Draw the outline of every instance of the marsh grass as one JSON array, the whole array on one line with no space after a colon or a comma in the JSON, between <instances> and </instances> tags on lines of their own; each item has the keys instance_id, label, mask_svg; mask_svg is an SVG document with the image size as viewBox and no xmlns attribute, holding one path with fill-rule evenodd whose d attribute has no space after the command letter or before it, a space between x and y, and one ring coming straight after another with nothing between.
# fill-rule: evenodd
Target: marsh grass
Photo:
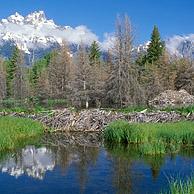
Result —
<instances>
[{"instance_id":1,"label":"marsh grass","mask_svg":"<svg viewBox=\"0 0 194 194\"><path fill-rule=\"evenodd\" d=\"M189 178L185 181L178 179L172 179L170 182L170 184L169 191L162 192L159 194L194 194L194 178L190 178L192 177Z\"/></svg>"},{"instance_id":2,"label":"marsh grass","mask_svg":"<svg viewBox=\"0 0 194 194\"><path fill-rule=\"evenodd\" d=\"M37 122L33 121L29 119L24 118L6 117L0 117L0 151L11 150L12 150L20 146L23 146L27 143L33 139L35 139L43 133L43 129L44 129L43 125Z\"/></svg>"},{"instance_id":3,"label":"marsh grass","mask_svg":"<svg viewBox=\"0 0 194 194\"><path fill-rule=\"evenodd\" d=\"M119 121L115 121L106 127L104 133L104 137L107 142L123 143L132 144L138 144L143 155L144 154L163 154L167 152L175 153L179 151L182 146L194 146L194 122L184 121L173 123L136 123L131 124L126 121L121 120Z\"/></svg>"}]
</instances>

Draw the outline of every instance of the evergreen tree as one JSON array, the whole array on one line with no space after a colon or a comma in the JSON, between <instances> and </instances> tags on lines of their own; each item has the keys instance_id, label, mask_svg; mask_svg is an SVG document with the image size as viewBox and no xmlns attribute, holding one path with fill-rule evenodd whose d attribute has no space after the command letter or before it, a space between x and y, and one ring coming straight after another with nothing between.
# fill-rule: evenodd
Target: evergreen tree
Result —
<instances>
[{"instance_id":1,"label":"evergreen tree","mask_svg":"<svg viewBox=\"0 0 194 194\"><path fill-rule=\"evenodd\" d=\"M20 57L19 57L17 62L16 64L16 68L14 73L13 86L13 93L12 91L14 99L19 100L21 100L27 97L28 95L27 82L26 77L26 73L25 69L26 70L23 66L23 57L20 53Z\"/></svg>"},{"instance_id":2,"label":"evergreen tree","mask_svg":"<svg viewBox=\"0 0 194 194\"><path fill-rule=\"evenodd\" d=\"M13 93L13 81L15 74L17 64L18 60L20 57L20 52L18 48L16 46L13 51L13 53L11 57L7 62L6 67L7 65L6 70L6 79L7 93L7 97L12 97Z\"/></svg>"},{"instance_id":3,"label":"evergreen tree","mask_svg":"<svg viewBox=\"0 0 194 194\"><path fill-rule=\"evenodd\" d=\"M164 51L165 46L160 37L160 34L158 29L155 25L151 36L151 41L148 47L146 58L146 59L143 60L149 63L153 63L157 61L162 55Z\"/></svg>"},{"instance_id":4,"label":"evergreen tree","mask_svg":"<svg viewBox=\"0 0 194 194\"><path fill-rule=\"evenodd\" d=\"M102 104L103 95L104 91L104 85L106 73L105 72L105 68L103 64L103 60L101 58L101 53L99 44L95 41L94 41L91 46L89 50L89 63L91 67L92 65L91 73L91 77L90 88L91 86L90 99L91 99L90 104L93 107L100 107Z\"/></svg>"},{"instance_id":5,"label":"evergreen tree","mask_svg":"<svg viewBox=\"0 0 194 194\"><path fill-rule=\"evenodd\" d=\"M39 77L38 74L38 69L37 65L35 65L32 67L31 74L31 79L30 77L31 81L31 82L33 85L34 87L37 83L38 77Z\"/></svg>"},{"instance_id":6,"label":"evergreen tree","mask_svg":"<svg viewBox=\"0 0 194 194\"><path fill-rule=\"evenodd\" d=\"M54 51L52 52L47 54L41 59L40 59L34 63L31 69L30 70L29 75L29 79L32 91L34 95L37 95L38 89L37 87L38 83L40 77L42 72L46 69L47 69L50 63L54 56L56 56L56 51Z\"/></svg>"},{"instance_id":7,"label":"evergreen tree","mask_svg":"<svg viewBox=\"0 0 194 194\"><path fill-rule=\"evenodd\" d=\"M100 48L97 42L95 41L94 41L91 46L89 50L89 57L90 63L91 65L95 64L100 63L100 59L101 55Z\"/></svg>"},{"instance_id":8,"label":"evergreen tree","mask_svg":"<svg viewBox=\"0 0 194 194\"><path fill-rule=\"evenodd\" d=\"M6 77L5 64L3 60L1 58L0 60L0 100L4 99L6 96Z\"/></svg>"}]
</instances>

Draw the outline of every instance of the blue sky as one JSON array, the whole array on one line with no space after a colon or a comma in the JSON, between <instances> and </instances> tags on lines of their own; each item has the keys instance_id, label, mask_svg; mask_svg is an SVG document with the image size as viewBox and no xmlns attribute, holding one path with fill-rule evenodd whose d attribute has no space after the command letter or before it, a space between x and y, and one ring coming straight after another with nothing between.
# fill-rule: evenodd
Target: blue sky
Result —
<instances>
[{"instance_id":1,"label":"blue sky","mask_svg":"<svg viewBox=\"0 0 194 194\"><path fill-rule=\"evenodd\" d=\"M46 12L47 17L54 20L57 24L64 25L69 25L74 27L80 25L85 25L95 33L102 39L105 32L114 32L115 19L117 14L126 13L130 16L135 30L136 42L138 43L143 42L148 40L154 24L158 25L163 38L167 38L176 34L183 35L194 33L194 0L0 0L0 18L4 18L16 12L16 11L23 15L25 15L36 10L42 10Z\"/></svg>"}]
</instances>

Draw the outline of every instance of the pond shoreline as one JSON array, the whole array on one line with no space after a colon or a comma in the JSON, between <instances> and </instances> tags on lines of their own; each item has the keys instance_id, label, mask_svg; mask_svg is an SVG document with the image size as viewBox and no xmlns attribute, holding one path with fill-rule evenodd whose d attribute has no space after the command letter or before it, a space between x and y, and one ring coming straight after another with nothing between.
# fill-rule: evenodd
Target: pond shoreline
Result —
<instances>
[{"instance_id":1,"label":"pond shoreline","mask_svg":"<svg viewBox=\"0 0 194 194\"><path fill-rule=\"evenodd\" d=\"M172 123L171 129L173 129L176 123L181 126L181 123L194 120L194 114L189 114L186 116L180 113L174 112L175 111L169 112L162 111L152 112L145 112L147 111L128 113L124 113L113 111L109 111L101 109L94 109L82 110L78 112L71 109L64 109L62 110L52 110L44 112L31 114L23 112L0 112L0 118L7 117L13 118L17 118L33 120L40 123L43 127L46 136L52 136L53 139L56 145L62 144L59 140L63 139L64 144L80 145L96 147L103 145L105 139L104 135L108 126L115 122L124 121L131 125L139 123L141 124L145 123L145 127L148 123L153 124L160 125L160 123L163 123L164 129L168 124ZM46 138L44 142L47 144L47 139L51 138Z\"/></svg>"},{"instance_id":2,"label":"pond shoreline","mask_svg":"<svg viewBox=\"0 0 194 194\"><path fill-rule=\"evenodd\" d=\"M30 114L22 112L21 113L15 112L0 112L0 116L7 116L23 118L29 118L38 121L43 124L47 128L52 128L56 132L70 132L68 131L77 132L99 132L103 130L107 125L114 121L120 120L124 120L130 123L166 123L170 122L189 121L194 121L194 116L191 112L186 116L179 113L173 111L171 112L160 111L154 112L146 112L146 110L141 112L129 113L124 113L113 111L109 111L101 109L94 109L82 110L78 112L67 108L62 110L53 110L46 112Z\"/></svg>"}]
</instances>

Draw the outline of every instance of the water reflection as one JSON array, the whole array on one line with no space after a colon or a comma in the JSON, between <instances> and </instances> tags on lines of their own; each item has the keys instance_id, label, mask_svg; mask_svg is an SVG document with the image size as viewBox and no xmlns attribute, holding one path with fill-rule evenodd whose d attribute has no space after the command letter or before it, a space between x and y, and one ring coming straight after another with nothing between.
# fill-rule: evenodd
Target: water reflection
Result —
<instances>
[{"instance_id":1,"label":"water reflection","mask_svg":"<svg viewBox=\"0 0 194 194\"><path fill-rule=\"evenodd\" d=\"M53 170L56 165L60 166L61 170L65 171L72 163L75 163L81 175L80 179L83 181L86 176L86 172L89 164L95 164L98 157L98 148L80 147L76 150L75 148L55 147L45 147L37 148L34 146L26 146L26 147L14 153L8 155L5 160L1 161L0 165L0 169L2 173L7 173L17 178L22 175L26 175L35 178L39 179L43 179L46 172Z\"/></svg>"},{"instance_id":2,"label":"water reflection","mask_svg":"<svg viewBox=\"0 0 194 194\"><path fill-rule=\"evenodd\" d=\"M42 148L35 148L35 146L27 146L27 147L13 154L9 155L9 156L6 160L1 162L0 164L0 168L3 173L7 173L17 178L22 175L25 174L34 178L43 179L46 171L52 171L55 166L55 156L53 152L51 150L44 147Z\"/></svg>"},{"instance_id":3,"label":"water reflection","mask_svg":"<svg viewBox=\"0 0 194 194\"><path fill-rule=\"evenodd\" d=\"M149 155L143 155L140 153L137 145L129 145L127 146L119 144L119 145L112 144L108 144L107 146L106 144L106 149L110 156L111 157L113 157L115 162L118 160L127 163L128 166L132 166L131 165L140 161L149 166L150 167L153 180L156 180L159 175L160 171L160 168L164 165L165 159L166 157L163 155L154 155L156 156ZM122 165L116 164L117 168L119 166L125 166L123 163Z\"/></svg>"},{"instance_id":4,"label":"water reflection","mask_svg":"<svg viewBox=\"0 0 194 194\"><path fill-rule=\"evenodd\" d=\"M54 191L51 185L55 185L59 189L58 193L119 193L123 194L134 193L155 193L167 186L168 181L165 176L172 176L179 175L183 173L185 176L190 174L194 164L194 152L190 149L182 151L179 155L165 156L157 156L153 157L149 156L142 156L137 150L135 146L126 147L117 145L106 145L106 148L79 146L50 146L42 147L28 146L22 149L7 155L5 158L0 160L0 181L4 174L13 176L17 178L16 181L22 177L22 180L27 180L29 184L29 188L36 187L35 183L32 180L45 180L43 183L35 182L41 185L42 188L51 188L44 191L44 189L40 192L50 194L54 192ZM13 184L13 179L6 179L7 184ZM15 182L16 187L23 187L22 183L18 182ZM4 187L4 193L11 188L8 187ZM0 192L3 187L0 182ZM73 187L69 189L69 185L73 185ZM39 193L36 189L33 193ZM51 184L47 184L48 179ZM31 193L28 191L22 193ZM27 179L31 177L34 179ZM20 193L19 191L13 193Z\"/></svg>"},{"instance_id":5,"label":"water reflection","mask_svg":"<svg viewBox=\"0 0 194 194\"><path fill-rule=\"evenodd\" d=\"M141 192L148 193L160 193L161 189L167 189L170 178L175 177L182 177L183 179L191 175L193 171L194 163L194 149L192 148L182 149L179 154L165 155L157 155L153 156L149 155L142 155L139 151L138 145L130 145L126 146L122 145L109 144L105 146L108 156L112 159L113 163L113 168L114 170L112 176L113 183L116 189L118 194L143 193ZM147 185L140 184L143 188L139 188L138 184L141 183L145 183L145 181ZM150 185L154 186L158 185L158 189L149 187ZM149 179L149 175L151 178L153 179ZM146 192L146 186L148 187Z\"/></svg>"}]
</instances>

